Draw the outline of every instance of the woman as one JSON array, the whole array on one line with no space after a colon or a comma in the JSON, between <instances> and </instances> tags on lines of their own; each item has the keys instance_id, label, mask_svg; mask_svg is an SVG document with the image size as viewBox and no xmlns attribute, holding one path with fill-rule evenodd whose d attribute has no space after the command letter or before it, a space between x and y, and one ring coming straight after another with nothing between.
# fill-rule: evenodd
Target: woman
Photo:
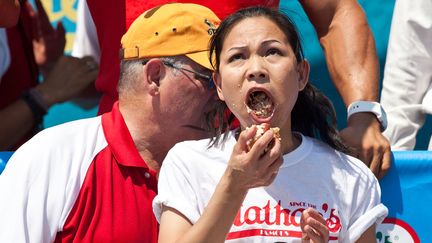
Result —
<instances>
[{"instance_id":1,"label":"woman","mask_svg":"<svg viewBox=\"0 0 432 243\"><path fill-rule=\"evenodd\" d=\"M160 221L159 242L273 242L325 242L329 241L350 242L375 242L375 227L387 214L387 208L380 203L380 189L376 178L362 162L343 153L349 151L340 141L335 128L335 114L330 102L308 83L309 65L304 59L298 35L293 24L286 15L260 6L238 11L224 20L212 40L210 52L215 61L215 72L213 76L219 97L224 103L215 109L218 116L219 125L212 139L184 142L176 145L168 154L161 169L158 187L158 194L153 203L155 215ZM242 128L229 132L229 119L223 119L225 103L240 122ZM280 139L275 139L274 129L269 129L250 147L250 140L254 138L258 124L280 128ZM322 142L311 137L321 138Z\"/></svg>"}]
</instances>

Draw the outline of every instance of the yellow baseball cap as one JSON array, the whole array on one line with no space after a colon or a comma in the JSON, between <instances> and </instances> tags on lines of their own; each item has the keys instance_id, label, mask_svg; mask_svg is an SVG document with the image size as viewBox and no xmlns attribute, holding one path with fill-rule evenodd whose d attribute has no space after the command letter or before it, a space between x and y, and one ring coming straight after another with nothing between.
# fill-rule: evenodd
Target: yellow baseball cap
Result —
<instances>
[{"instance_id":1,"label":"yellow baseball cap","mask_svg":"<svg viewBox=\"0 0 432 243\"><path fill-rule=\"evenodd\" d=\"M197 63L209 69L213 69L209 60L209 41L211 37L215 32L220 23L220 19L208 8L197 4L181 3L171 3L158 6L149 10L140 15L132 24L121 40L122 49L120 55L124 59L133 59L159 57L164 57L180 55L185 55Z\"/></svg>"}]
</instances>

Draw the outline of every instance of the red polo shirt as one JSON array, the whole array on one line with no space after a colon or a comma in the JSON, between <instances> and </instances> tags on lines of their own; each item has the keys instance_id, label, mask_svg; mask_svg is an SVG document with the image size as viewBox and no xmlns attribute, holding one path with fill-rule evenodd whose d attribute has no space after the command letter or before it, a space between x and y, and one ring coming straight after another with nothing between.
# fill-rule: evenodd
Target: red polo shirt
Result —
<instances>
[{"instance_id":1,"label":"red polo shirt","mask_svg":"<svg viewBox=\"0 0 432 243\"><path fill-rule=\"evenodd\" d=\"M157 242L158 224L152 212L152 201L157 193L156 172L149 169L139 154L136 148L116 103L112 111L100 117L85 119L68 123L44 130L17 150L10 160L0 179L0 233L0 242L59 242Z\"/></svg>"}]
</instances>

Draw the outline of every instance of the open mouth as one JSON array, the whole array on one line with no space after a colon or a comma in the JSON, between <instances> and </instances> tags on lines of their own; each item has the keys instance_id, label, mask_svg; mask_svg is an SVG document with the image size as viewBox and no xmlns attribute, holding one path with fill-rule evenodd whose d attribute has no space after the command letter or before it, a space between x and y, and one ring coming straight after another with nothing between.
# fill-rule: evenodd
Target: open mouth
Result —
<instances>
[{"instance_id":1,"label":"open mouth","mask_svg":"<svg viewBox=\"0 0 432 243\"><path fill-rule=\"evenodd\" d=\"M246 105L248 109L248 113L252 114L255 117L259 119L264 119L269 118L273 115L274 109L274 104L272 99L268 93L263 90L259 90L255 89L250 91L248 96L247 97L246 101Z\"/></svg>"}]
</instances>

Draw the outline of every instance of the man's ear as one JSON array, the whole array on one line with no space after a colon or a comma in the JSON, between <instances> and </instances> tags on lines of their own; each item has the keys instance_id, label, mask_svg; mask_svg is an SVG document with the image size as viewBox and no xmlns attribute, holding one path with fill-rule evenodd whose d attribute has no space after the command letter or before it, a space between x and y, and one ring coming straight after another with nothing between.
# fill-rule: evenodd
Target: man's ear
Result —
<instances>
[{"instance_id":1,"label":"man's ear","mask_svg":"<svg viewBox=\"0 0 432 243\"><path fill-rule=\"evenodd\" d=\"M305 59L304 58L297 66L298 77L299 85L299 91L302 91L308 83L309 79L310 66L307 60Z\"/></svg>"},{"instance_id":2,"label":"man's ear","mask_svg":"<svg viewBox=\"0 0 432 243\"><path fill-rule=\"evenodd\" d=\"M218 96L220 100L224 101L224 97L222 93L221 86L222 85L221 82L220 74L216 71L214 73L213 71L212 77L215 84Z\"/></svg>"},{"instance_id":3,"label":"man's ear","mask_svg":"<svg viewBox=\"0 0 432 243\"><path fill-rule=\"evenodd\" d=\"M144 67L145 69L145 75L146 79L149 89L150 94L153 95L158 95L159 93L159 89L160 83L162 79L164 76L165 70L165 66L161 60L156 58L154 59L150 59L146 64Z\"/></svg>"}]
</instances>

